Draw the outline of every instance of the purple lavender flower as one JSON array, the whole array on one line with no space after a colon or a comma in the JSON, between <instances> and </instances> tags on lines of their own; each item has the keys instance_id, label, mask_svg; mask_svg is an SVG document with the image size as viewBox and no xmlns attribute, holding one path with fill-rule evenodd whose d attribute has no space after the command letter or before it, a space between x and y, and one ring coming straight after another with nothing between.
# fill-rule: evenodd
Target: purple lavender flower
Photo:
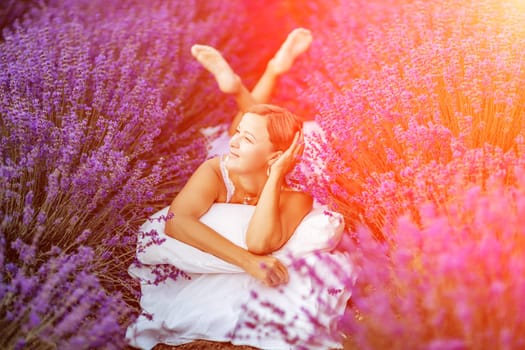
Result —
<instances>
[{"instance_id":1,"label":"purple lavender flower","mask_svg":"<svg viewBox=\"0 0 525 350\"><path fill-rule=\"evenodd\" d=\"M308 19L315 37L310 53L286 78L292 87L282 94L299 96L324 131L325 138L313 157L306 157L306 168L314 169L320 161L324 166L324 173L304 181L315 198L343 214L352 237L348 242L358 242L342 247L360 261L361 272L348 314L360 316L345 318L345 331L357 348L519 348L522 321L511 309L522 302L517 298L523 285L523 265L521 204L524 157L523 101L524 63L520 54L525 48L523 23L525 11L517 2L489 0L439 3L420 1L342 1L320 19Z\"/></svg>"},{"instance_id":2,"label":"purple lavender flower","mask_svg":"<svg viewBox=\"0 0 525 350\"><path fill-rule=\"evenodd\" d=\"M200 128L228 120L233 113L232 101L226 101L214 82L191 56L189 47L197 42L216 45L234 65L238 65L238 55L243 48L229 36L233 31L242 34L243 15L226 17L230 13L242 14L243 7L238 3L163 2L118 1L50 0L45 6L32 9L24 19L5 29L0 47L0 122L3 128L0 143L0 173L5 181L0 184L1 239L0 244L0 329L4 329L0 342L1 348L35 347L39 340L60 348L76 344L80 349L111 345L122 348L123 330L133 318L131 314L137 304L137 287L126 270L133 258L138 227L152 210L167 205L206 155ZM34 342L21 343L30 333Z\"/></svg>"}]
</instances>

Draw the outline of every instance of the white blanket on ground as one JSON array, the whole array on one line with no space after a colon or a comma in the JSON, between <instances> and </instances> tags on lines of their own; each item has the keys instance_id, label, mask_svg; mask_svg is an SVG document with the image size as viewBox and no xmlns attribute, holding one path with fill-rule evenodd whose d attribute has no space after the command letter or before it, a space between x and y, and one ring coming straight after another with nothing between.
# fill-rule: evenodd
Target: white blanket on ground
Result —
<instances>
[{"instance_id":1,"label":"white blanket on ground","mask_svg":"<svg viewBox=\"0 0 525 350\"><path fill-rule=\"evenodd\" d=\"M156 214L141 227L136 257L143 264L130 266L129 272L141 281L141 305L143 312L133 324L128 327L126 337L130 345L149 350L159 343L177 345L200 339L231 342L237 345L248 345L263 349L294 349L299 348L318 349L341 348L340 340L335 332L337 320L342 316L351 292L348 288L355 281L355 272L348 256L342 253L330 251L339 241L343 227L342 217L338 214L317 207L305 217L287 244L274 255L280 259L289 267L289 284L276 288L267 287L237 267L164 235L164 222L161 218L167 214L167 208ZM215 204L200 220L240 246L244 246L244 232L255 207L233 204ZM154 270L160 266L175 266L191 273L157 282Z\"/></svg>"}]
</instances>

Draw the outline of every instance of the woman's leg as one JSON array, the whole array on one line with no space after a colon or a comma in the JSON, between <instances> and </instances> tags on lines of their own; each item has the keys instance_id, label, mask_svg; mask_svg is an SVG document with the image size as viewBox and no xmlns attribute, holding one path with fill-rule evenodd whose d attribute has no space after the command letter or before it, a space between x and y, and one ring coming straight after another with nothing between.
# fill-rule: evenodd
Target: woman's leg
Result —
<instances>
[{"instance_id":1,"label":"woman's leg","mask_svg":"<svg viewBox=\"0 0 525 350\"><path fill-rule=\"evenodd\" d=\"M275 88L279 76L287 72L291 67L297 57L308 49L312 41L312 36L309 30L302 28L296 28L288 36L272 59L268 63L264 72L251 92L252 98L255 103L268 103ZM234 133L241 118L244 113L243 109L239 107L239 111L234 118L229 128L230 136Z\"/></svg>"},{"instance_id":2,"label":"woman's leg","mask_svg":"<svg viewBox=\"0 0 525 350\"><path fill-rule=\"evenodd\" d=\"M191 50L193 56L210 72L214 75L221 91L228 94L232 94L236 101L239 111L234 118L229 129L230 136L234 133L241 118L245 111L253 105L259 103L266 103L269 101L278 77L290 69L295 59L309 48L312 38L310 31L303 28L299 28L292 31L274 56L268 63L265 71L251 93L246 87L241 80L218 51L212 47L203 45L194 45Z\"/></svg>"},{"instance_id":3,"label":"woman's leg","mask_svg":"<svg viewBox=\"0 0 525 350\"><path fill-rule=\"evenodd\" d=\"M297 28L291 31L279 49L274 56L268 63L265 71L251 92L254 99L259 103L267 103L270 99L279 76L287 72L292 66L296 58L303 53L309 48L312 41L312 36L309 30L302 28Z\"/></svg>"},{"instance_id":4,"label":"woman's leg","mask_svg":"<svg viewBox=\"0 0 525 350\"><path fill-rule=\"evenodd\" d=\"M239 111L235 117L229 129L229 133L233 134L235 131L242 115L248 108L257 103L250 92L242 82L240 78L233 70L221 54L217 50L212 47L204 45L193 45L191 49L192 54L209 72L213 74L222 92L233 95L236 101Z\"/></svg>"}]
</instances>

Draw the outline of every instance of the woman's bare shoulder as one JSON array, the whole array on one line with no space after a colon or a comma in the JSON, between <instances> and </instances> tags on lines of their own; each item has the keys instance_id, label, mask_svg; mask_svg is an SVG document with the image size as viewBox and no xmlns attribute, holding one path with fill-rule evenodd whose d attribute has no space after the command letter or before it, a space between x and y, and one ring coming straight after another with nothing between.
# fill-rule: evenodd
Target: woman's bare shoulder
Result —
<instances>
[{"instance_id":1,"label":"woman's bare shoulder","mask_svg":"<svg viewBox=\"0 0 525 350\"><path fill-rule=\"evenodd\" d=\"M223 179L223 175L221 169L221 156L216 156L205 161L202 165L207 167L209 172L214 174L215 180L216 180L215 185L216 183L218 194L217 192L217 197L216 202L226 202L226 197L225 180Z\"/></svg>"},{"instance_id":2,"label":"woman's bare shoulder","mask_svg":"<svg viewBox=\"0 0 525 350\"><path fill-rule=\"evenodd\" d=\"M202 190L210 193L217 192L216 189L219 185L221 181L222 177L220 174L220 168L219 159L210 158L199 165L187 182L178 196L182 195L188 192L192 193L201 191Z\"/></svg>"},{"instance_id":3,"label":"woman's bare shoulder","mask_svg":"<svg viewBox=\"0 0 525 350\"><path fill-rule=\"evenodd\" d=\"M207 211L212 203L219 201L224 197L222 182L222 178L220 174L219 163L219 159L215 159L211 158L203 162L195 171L182 189L173 200L170 211L187 213L199 217L206 211Z\"/></svg>"},{"instance_id":4,"label":"woman's bare shoulder","mask_svg":"<svg viewBox=\"0 0 525 350\"><path fill-rule=\"evenodd\" d=\"M301 204L302 207L311 207L313 203L313 199L311 195L305 192L291 188L287 188L282 189L281 195L286 203L291 203L292 205Z\"/></svg>"},{"instance_id":5,"label":"woman's bare shoulder","mask_svg":"<svg viewBox=\"0 0 525 350\"><path fill-rule=\"evenodd\" d=\"M206 160L202 163L200 167L204 167L205 168L209 171L211 170L216 175L220 178L221 178L220 164L220 155L216 157L210 158Z\"/></svg>"}]
</instances>

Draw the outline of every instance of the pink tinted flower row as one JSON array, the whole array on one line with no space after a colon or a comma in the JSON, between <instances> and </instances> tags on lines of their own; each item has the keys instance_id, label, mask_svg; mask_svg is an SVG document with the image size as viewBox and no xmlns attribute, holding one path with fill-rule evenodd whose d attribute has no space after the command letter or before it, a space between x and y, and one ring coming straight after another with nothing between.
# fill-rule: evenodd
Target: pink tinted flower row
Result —
<instances>
[{"instance_id":1,"label":"pink tinted flower row","mask_svg":"<svg viewBox=\"0 0 525 350\"><path fill-rule=\"evenodd\" d=\"M524 321L514 310L522 304L518 297L523 291L523 233L522 212L524 153L524 95L525 68L521 53L525 50L525 9L520 2L486 0L461 2L391 1L341 1L321 23L311 18L311 26L317 29L310 59L300 62L296 73L291 73L299 98L307 101L324 133L319 146L311 151L309 169L323 169L306 174L308 188L316 198L344 214L350 237L359 243L343 247L357 256L355 263L362 269L343 330L358 349L409 348L519 348Z\"/></svg>"}]
</instances>

